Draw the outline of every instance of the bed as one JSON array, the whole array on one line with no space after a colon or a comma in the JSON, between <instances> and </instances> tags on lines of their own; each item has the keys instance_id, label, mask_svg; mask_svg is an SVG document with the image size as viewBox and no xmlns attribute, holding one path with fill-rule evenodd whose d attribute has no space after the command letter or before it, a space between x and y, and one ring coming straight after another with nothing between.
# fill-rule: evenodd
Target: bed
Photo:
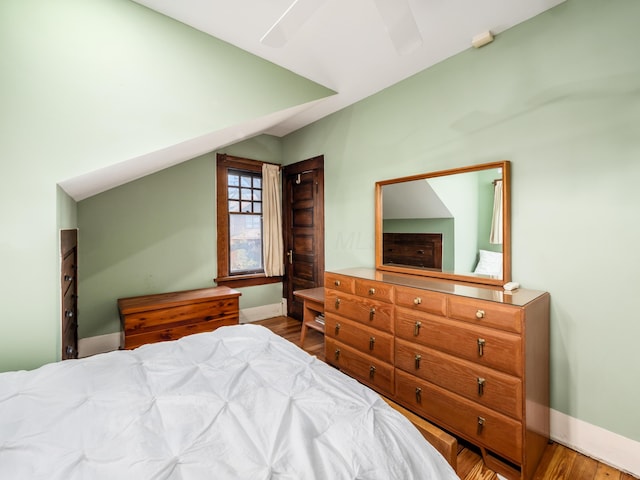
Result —
<instances>
[{"instance_id":1,"label":"bed","mask_svg":"<svg viewBox=\"0 0 640 480\"><path fill-rule=\"evenodd\" d=\"M215 332L196 334L174 341L145 345L132 351L119 351L47 365L35 370L0 373L0 478L31 479L181 479L385 479L453 480L458 478L449 464L406 418L384 402L379 395L263 327L249 324L218 328Z\"/></svg>"}]
</instances>

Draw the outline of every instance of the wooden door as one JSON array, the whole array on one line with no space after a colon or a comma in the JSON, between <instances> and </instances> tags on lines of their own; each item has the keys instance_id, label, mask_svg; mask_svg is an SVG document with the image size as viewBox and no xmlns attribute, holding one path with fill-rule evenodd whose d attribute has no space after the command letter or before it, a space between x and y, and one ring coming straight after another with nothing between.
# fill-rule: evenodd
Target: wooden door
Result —
<instances>
[{"instance_id":1,"label":"wooden door","mask_svg":"<svg viewBox=\"0 0 640 480\"><path fill-rule=\"evenodd\" d=\"M61 327L62 331L61 342L62 351L61 356L62 360L70 359L78 357L78 348L77 329L78 325L77 312L77 229L61 230L60 244L61 246L61 300L62 304L61 315Z\"/></svg>"},{"instance_id":2,"label":"wooden door","mask_svg":"<svg viewBox=\"0 0 640 480\"><path fill-rule=\"evenodd\" d=\"M285 252L285 275L283 285L284 290L283 294L287 301L287 314L293 318L302 319L303 309L303 302L293 295L293 291L323 286L324 264L324 156L320 156L286 166L283 172L283 232Z\"/></svg>"}]
</instances>

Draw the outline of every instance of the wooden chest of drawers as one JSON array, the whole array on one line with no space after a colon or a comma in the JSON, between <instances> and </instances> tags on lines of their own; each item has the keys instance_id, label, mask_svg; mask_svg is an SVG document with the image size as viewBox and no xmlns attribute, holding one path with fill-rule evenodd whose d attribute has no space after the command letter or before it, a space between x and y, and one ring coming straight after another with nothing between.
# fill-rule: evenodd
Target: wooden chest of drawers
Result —
<instances>
[{"instance_id":1,"label":"wooden chest of drawers","mask_svg":"<svg viewBox=\"0 0 640 480\"><path fill-rule=\"evenodd\" d=\"M511 479L530 479L549 440L549 297L548 293L521 289L510 293L491 287L478 287L380 272L369 269L353 269L325 275L325 307L327 318L325 352L327 361L414 412L478 446L488 467Z\"/></svg>"},{"instance_id":2,"label":"wooden chest of drawers","mask_svg":"<svg viewBox=\"0 0 640 480\"><path fill-rule=\"evenodd\" d=\"M239 320L239 300L240 292L226 287L215 287L202 289L117 299L123 334L120 348L131 349L144 344L177 339L190 334L214 330L220 326L237 324Z\"/></svg>"}]
</instances>

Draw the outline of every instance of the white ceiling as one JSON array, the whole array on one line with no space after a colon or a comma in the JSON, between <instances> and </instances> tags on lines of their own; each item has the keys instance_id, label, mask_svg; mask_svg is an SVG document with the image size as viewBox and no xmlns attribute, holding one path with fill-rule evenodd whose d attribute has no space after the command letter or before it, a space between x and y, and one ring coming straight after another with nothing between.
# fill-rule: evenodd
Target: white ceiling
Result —
<instances>
[{"instance_id":1,"label":"white ceiling","mask_svg":"<svg viewBox=\"0 0 640 480\"><path fill-rule=\"evenodd\" d=\"M310 108L284 119L264 133L282 136L375 93L470 47L472 37L489 30L495 35L565 1L563 0L407 0L423 40L417 49L406 55L399 55L390 39L374 0L324 0L313 14L283 47L275 48L261 44L260 39L295 0L134 0L139 3L274 63L337 92L336 95L315 104ZM400 0L385 0L392 3Z\"/></svg>"},{"instance_id":2,"label":"white ceiling","mask_svg":"<svg viewBox=\"0 0 640 480\"><path fill-rule=\"evenodd\" d=\"M409 53L398 54L377 7L384 3L393 10L401 0L298 0L302 3L319 5L314 12L282 47L271 47L261 43L261 39L295 0L133 0L138 3L276 64L332 90L337 94L220 131L134 158L124 159L106 168L62 181L58 184L77 201L141 177L244 139L264 133L279 136L283 136L384 89L470 47L472 38L488 30L498 36L503 31L565 1L561 0L407 0L422 42Z\"/></svg>"}]
</instances>

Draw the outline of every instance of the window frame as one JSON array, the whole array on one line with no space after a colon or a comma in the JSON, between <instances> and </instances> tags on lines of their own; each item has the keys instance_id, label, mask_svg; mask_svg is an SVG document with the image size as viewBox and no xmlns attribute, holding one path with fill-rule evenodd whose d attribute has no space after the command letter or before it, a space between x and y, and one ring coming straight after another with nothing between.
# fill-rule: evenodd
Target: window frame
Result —
<instances>
[{"instance_id":1,"label":"window frame","mask_svg":"<svg viewBox=\"0 0 640 480\"><path fill-rule=\"evenodd\" d=\"M233 288L282 282L282 276L266 277L264 272L257 273L231 274L229 262L230 242L228 200L228 170L236 170L262 173L262 166L265 162L222 154L217 154L216 167L216 211L217 219L216 223L217 229L217 276L214 280L217 285L223 285Z\"/></svg>"}]
</instances>

